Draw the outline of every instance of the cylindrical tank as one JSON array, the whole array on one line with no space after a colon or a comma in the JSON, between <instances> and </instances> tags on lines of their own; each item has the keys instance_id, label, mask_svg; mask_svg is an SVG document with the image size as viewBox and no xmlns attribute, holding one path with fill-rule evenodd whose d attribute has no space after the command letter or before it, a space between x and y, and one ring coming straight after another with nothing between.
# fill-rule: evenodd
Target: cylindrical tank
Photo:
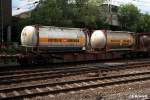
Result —
<instances>
[{"instance_id":1,"label":"cylindrical tank","mask_svg":"<svg viewBox=\"0 0 150 100\"><path fill-rule=\"evenodd\" d=\"M105 32L101 30L98 30L94 31L91 37L91 45L93 49L98 49L100 50L106 47L106 45L108 49L120 49L129 48L134 45L135 39L134 41L134 37L130 34L132 33L117 31L107 31Z\"/></svg>"},{"instance_id":2,"label":"cylindrical tank","mask_svg":"<svg viewBox=\"0 0 150 100\"><path fill-rule=\"evenodd\" d=\"M141 36L140 37L140 43L143 48L143 46L149 48L150 46L150 35L143 35Z\"/></svg>"},{"instance_id":3,"label":"cylindrical tank","mask_svg":"<svg viewBox=\"0 0 150 100\"><path fill-rule=\"evenodd\" d=\"M24 27L21 33L21 42L22 46L30 46L28 47L32 46L36 46L38 41L38 36L36 28L32 26L27 26L25 27Z\"/></svg>"},{"instance_id":4,"label":"cylindrical tank","mask_svg":"<svg viewBox=\"0 0 150 100\"><path fill-rule=\"evenodd\" d=\"M87 37L83 31L81 30L83 29L75 28L65 28L49 26L42 26L37 28L33 26L27 26L22 30L21 37L21 42L22 46L28 47L32 46L31 47L37 46L40 47L55 48L59 48L57 47L62 48L71 48L75 49L76 48L80 48L85 49L86 43L87 43L89 39L87 39Z\"/></svg>"},{"instance_id":5,"label":"cylindrical tank","mask_svg":"<svg viewBox=\"0 0 150 100\"><path fill-rule=\"evenodd\" d=\"M91 43L92 48L96 49L100 49L104 48L107 42L106 36L105 35L103 31L99 30L95 31L92 33L90 41Z\"/></svg>"}]
</instances>

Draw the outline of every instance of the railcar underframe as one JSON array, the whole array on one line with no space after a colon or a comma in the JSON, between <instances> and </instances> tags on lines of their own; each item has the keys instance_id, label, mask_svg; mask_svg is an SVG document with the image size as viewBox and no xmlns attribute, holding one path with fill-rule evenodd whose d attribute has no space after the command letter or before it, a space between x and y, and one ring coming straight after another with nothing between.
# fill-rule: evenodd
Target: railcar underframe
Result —
<instances>
[{"instance_id":1,"label":"railcar underframe","mask_svg":"<svg viewBox=\"0 0 150 100\"><path fill-rule=\"evenodd\" d=\"M144 57L148 57L150 56L150 52L144 51L146 52L140 51L106 51L108 52L103 51L99 52L93 51L83 51L81 52L59 52L55 53L35 52L37 53L32 52L24 54L19 55L17 59L18 59L18 62L22 65L40 65L52 63L56 63L73 62L80 62L95 61L99 61L115 59L128 58Z\"/></svg>"}]
</instances>

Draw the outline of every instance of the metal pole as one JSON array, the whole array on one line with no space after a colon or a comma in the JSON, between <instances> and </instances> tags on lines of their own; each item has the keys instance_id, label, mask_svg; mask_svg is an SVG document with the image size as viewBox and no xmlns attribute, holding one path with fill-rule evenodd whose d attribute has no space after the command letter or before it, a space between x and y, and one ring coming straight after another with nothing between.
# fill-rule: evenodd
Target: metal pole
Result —
<instances>
[{"instance_id":1,"label":"metal pole","mask_svg":"<svg viewBox=\"0 0 150 100\"><path fill-rule=\"evenodd\" d=\"M7 42L10 43L11 41L11 28L10 24L7 28Z\"/></svg>"},{"instance_id":2,"label":"metal pole","mask_svg":"<svg viewBox=\"0 0 150 100\"><path fill-rule=\"evenodd\" d=\"M3 7L2 0L1 1L1 18L2 22L1 20L2 24L1 26L2 28L1 38L2 40L1 39L2 45L4 40L3 39L3 31L4 25L3 27L4 22L2 21L4 21L3 14Z\"/></svg>"}]
</instances>

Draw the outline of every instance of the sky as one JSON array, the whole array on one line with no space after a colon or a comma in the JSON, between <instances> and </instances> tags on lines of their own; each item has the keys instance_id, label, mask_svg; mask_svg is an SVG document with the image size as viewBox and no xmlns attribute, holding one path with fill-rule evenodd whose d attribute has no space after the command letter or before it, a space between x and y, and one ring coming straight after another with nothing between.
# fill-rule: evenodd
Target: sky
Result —
<instances>
[{"instance_id":1,"label":"sky","mask_svg":"<svg viewBox=\"0 0 150 100\"><path fill-rule=\"evenodd\" d=\"M34 2L38 1L40 0L12 0L12 13L13 17L15 15L17 15L23 12L30 11L30 10L35 8L37 4L37 3Z\"/></svg>"},{"instance_id":2,"label":"sky","mask_svg":"<svg viewBox=\"0 0 150 100\"><path fill-rule=\"evenodd\" d=\"M23 12L30 11L30 10L35 8L37 3L35 4L33 4L37 1L40 1L38 0L12 0L12 14L13 16L19 14ZM132 3L140 9L142 13L149 13L150 15L150 0L108 0L111 4L119 6L119 5L128 3Z\"/></svg>"},{"instance_id":3,"label":"sky","mask_svg":"<svg viewBox=\"0 0 150 100\"><path fill-rule=\"evenodd\" d=\"M149 13L150 15L150 0L109 0L111 4L119 6L119 5L124 4L131 3L138 7L138 10L139 8L142 13Z\"/></svg>"}]
</instances>

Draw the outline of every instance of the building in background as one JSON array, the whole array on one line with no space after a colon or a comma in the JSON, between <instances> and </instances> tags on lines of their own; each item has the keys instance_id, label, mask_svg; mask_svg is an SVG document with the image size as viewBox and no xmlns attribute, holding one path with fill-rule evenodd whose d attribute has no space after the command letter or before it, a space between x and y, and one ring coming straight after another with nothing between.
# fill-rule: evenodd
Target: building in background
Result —
<instances>
[{"instance_id":1,"label":"building in background","mask_svg":"<svg viewBox=\"0 0 150 100\"><path fill-rule=\"evenodd\" d=\"M100 6L102 7L104 16L106 16L106 18L105 23L106 23L113 26L119 26L118 13L118 6L113 5L108 3L109 4L106 3Z\"/></svg>"},{"instance_id":2,"label":"building in background","mask_svg":"<svg viewBox=\"0 0 150 100\"><path fill-rule=\"evenodd\" d=\"M31 16L31 11L27 11L22 13L21 13L14 16L12 16L18 18L23 19L30 18Z\"/></svg>"},{"instance_id":3,"label":"building in background","mask_svg":"<svg viewBox=\"0 0 150 100\"><path fill-rule=\"evenodd\" d=\"M0 41L1 43L5 41L9 41L7 42L11 41L11 25L12 11L12 1L10 0L0 0Z\"/></svg>"}]
</instances>

